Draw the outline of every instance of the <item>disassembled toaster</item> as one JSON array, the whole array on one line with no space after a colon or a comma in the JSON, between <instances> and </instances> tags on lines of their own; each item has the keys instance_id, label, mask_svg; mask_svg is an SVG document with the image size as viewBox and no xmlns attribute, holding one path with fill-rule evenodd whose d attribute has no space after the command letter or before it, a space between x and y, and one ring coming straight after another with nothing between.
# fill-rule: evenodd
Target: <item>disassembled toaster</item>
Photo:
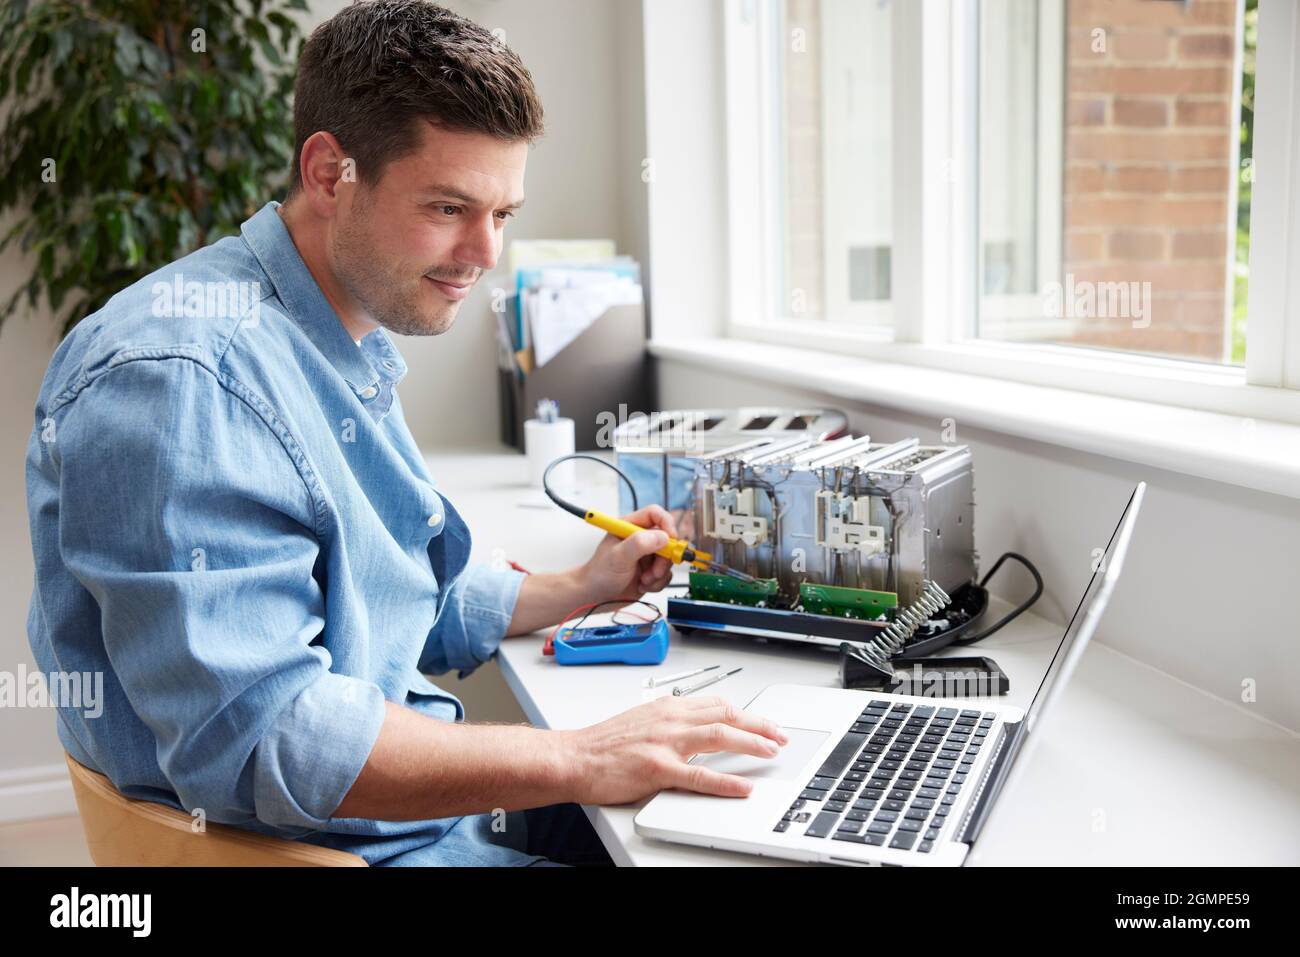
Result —
<instances>
[{"instance_id":1,"label":"disassembled toaster","mask_svg":"<svg viewBox=\"0 0 1300 957\"><path fill-rule=\"evenodd\" d=\"M977 583L978 561L974 545L972 454L968 446L923 446L916 438L885 444L850 435L827 440L806 436L749 439L696 457L693 489L695 541L718 561L755 578L752 582L699 572L691 573L688 597L669 599L668 620L681 630L705 629L760 638L777 638L838 646L847 640L885 658L926 654L956 639L986 609L988 593Z\"/></svg>"}]
</instances>

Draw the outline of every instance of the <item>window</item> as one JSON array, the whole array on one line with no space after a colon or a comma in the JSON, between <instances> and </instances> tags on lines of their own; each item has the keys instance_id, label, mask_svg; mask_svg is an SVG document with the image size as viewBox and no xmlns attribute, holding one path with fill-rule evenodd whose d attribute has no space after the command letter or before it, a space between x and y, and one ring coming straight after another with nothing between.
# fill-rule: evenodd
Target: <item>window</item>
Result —
<instances>
[{"instance_id":1,"label":"window","mask_svg":"<svg viewBox=\"0 0 1300 957\"><path fill-rule=\"evenodd\" d=\"M999 338L1042 338L1065 333L1061 320L1045 315L1041 292L1047 283L1060 278L1062 72L1060 68L1060 0L986 0L978 9L979 50L978 105L978 228L979 334Z\"/></svg>"},{"instance_id":2,"label":"window","mask_svg":"<svg viewBox=\"0 0 1300 957\"><path fill-rule=\"evenodd\" d=\"M1045 342L1242 365L1245 359L1245 301L1248 245L1256 0L1241 5L1232 0L1089 2L985 0L979 4L979 69L980 295L978 335L988 339Z\"/></svg>"},{"instance_id":3,"label":"window","mask_svg":"<svg viewBox=\"0 0 1300 957\"><path fill-rule=\"evenodd\" d=\"M891 319L892 230L891 149L891 4L856 0L764 0L754 12L757 42L767 49L775 80L772 162L777 193L771 241L776 247L770 281L775 314L798 319L834 318L887 332Z\"/></svg>"},{"instance_id":4,"label":"window","mask_svg":"<svg viewBox=\"0 0 1300 957\"><path fill-rule=\"evenodd\" d=\"M1286 0L954 0L907 4L877 0L725 0L731 335L1191 406L1300 421L1300 392L1280 397L1262 386L1300 388L1300 5Z\"/></svg>"}]
</instances>

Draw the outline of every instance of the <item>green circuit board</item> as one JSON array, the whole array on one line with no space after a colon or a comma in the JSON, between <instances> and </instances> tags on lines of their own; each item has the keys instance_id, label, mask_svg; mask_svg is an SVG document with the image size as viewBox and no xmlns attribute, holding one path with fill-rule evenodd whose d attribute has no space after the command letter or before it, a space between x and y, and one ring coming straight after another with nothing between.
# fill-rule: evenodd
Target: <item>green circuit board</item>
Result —
<instances>
[{"instance_id":1,"label":"green circuit board","mask_svg":"<svg viewBox=\"0 0 1300 957\"><path fill-rule=\"evenodd\" d=\"M689 595L692 599L723 603L756 606L769 603L778 592L778 585L776 579L759 579L753 582L746 582L727 576L701 572L691 572L689 576Z\"/></svg>"},{"instance_id":2,"label":"green circuit board","mask_svg":"<svg viewBox=\"0 0 1300 957\"><path fill-rule=\"evenodd\" d=\"M800 584L800 597L804 610L813 614L854 618L864 620L879 620L882 616L889 617L898 605L897 593L827 585L804 582Z\"/></svg>"}]
</instances>

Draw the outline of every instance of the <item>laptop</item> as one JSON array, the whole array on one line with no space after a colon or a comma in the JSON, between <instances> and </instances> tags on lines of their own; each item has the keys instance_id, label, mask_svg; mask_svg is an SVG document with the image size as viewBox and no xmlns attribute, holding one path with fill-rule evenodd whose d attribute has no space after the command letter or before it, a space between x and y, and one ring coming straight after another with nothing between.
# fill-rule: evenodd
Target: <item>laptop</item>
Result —
<instances>
[{"instance_id":1,"label":"laptop","mask_svg":"<svg viewBox=\"0 0 1300 957\"><path fill-rule=\"evenodd\" d=\"M1146 487L1138 483L1027 710L972 701L784 684L767 686L745 709L781 724L791 740L773 760L728 753L697 755L692 761L753 779L754 788L746 799L721 798L673 790L659 793L635 816L635 829L642 837L801 861L860 865L959 866L965 861L1037 725L1061 694L1094 633L1119 578Z\"/></svg>"}]
</instances>

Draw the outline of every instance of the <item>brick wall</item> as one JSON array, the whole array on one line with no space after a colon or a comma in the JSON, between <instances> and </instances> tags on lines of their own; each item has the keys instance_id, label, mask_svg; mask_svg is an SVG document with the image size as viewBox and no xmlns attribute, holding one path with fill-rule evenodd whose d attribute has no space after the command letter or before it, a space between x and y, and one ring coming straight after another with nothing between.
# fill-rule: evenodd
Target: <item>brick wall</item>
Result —
<instances>
[{"instance_id":1,"label":"brick wall","mask_svg":"<svg viewBox=\"0 0 1300 957\"><path fill-rule=\"evenodd\" d=\"M1150 326L1136 329L1128 318L1086 318L1064 342L1222 361L1228 312L1228 268L1236 214L1230 207L1236 119L1232 114L1237 0L1066 0L1062 275L1072 274L1077 283L1151 282ZM785 235L786 311L802 302L804 317L823 314L822 132L819 0L784 0ZM796 51L794 30L802 30L803 47Z\"/></svg>"},{"instance_id":2,"label":"brick wall","mask_svg":"<svg viewBox=\"0 0 1300 957\"><path fill-rule=\"evenodd\" d=\"M1236 17L1236 0L1067 0L1067 29L1063 273L1092 282L1152 282L1151 326L1139 330L1128 320L1086 319L1071 340L1083 344L1218 360L1223 359L1227 301L1227 271L1236 213L1230 209L1235 118L1232 114Z\"/></svg>"}]
</instances>

